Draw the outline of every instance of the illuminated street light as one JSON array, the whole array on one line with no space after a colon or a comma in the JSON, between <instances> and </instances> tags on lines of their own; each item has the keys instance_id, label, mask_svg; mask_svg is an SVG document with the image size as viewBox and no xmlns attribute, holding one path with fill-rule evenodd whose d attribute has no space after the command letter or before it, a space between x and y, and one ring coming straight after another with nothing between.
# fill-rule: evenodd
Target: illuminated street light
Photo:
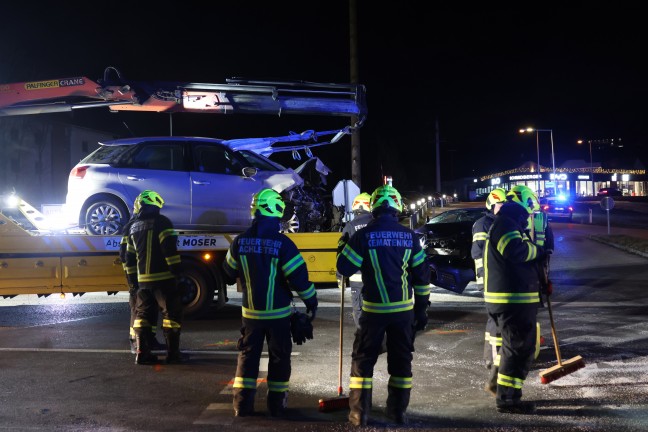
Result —
<instances>
[{"instance_id":1,"label":"illuminated street light","mask_svg":"<svg viewBox=\"0 0 648 432\"><path fill-rule=\"evenodd\" d=\"M555 159L553 139L553 129L537 129L528 127L530 128L520 129L519 130L520 133L525 133L536 132L536 136L538 157L538 170L540 170L539 165L539 143L538 132L550 132L551 149L552 169L553 176L552 177L552 182L556 182L555 167ZM557 190L553 191L557 193ZM556 189L558 188L553 188Z\"/></svg>"}]
</instances>

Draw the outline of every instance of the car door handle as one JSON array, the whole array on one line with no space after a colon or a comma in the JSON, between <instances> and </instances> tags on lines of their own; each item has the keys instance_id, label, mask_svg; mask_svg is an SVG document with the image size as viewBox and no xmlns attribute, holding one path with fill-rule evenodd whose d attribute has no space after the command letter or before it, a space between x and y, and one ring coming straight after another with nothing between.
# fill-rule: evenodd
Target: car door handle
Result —
<instances>
[{"instance_id":1,"label":"car door handle","mask_svg":"<svg viewBox=\"0 0 648 432\"><path fill-rule=\"evenodd\" d=\"M129 176L125 177L129 180L134 181L142 181L146 179L135 176Z\"/></svg>"},{"instance_id":2,"label":"car door handle","mask_svg":"<svg viewBox=\"0 0 648 432\"><path fill-rule=\"evenodd\" d=\"M205 181L193 180L193 184L200 185L208 185L212 183L208 181Z\"/></svg>"}]
</instances>

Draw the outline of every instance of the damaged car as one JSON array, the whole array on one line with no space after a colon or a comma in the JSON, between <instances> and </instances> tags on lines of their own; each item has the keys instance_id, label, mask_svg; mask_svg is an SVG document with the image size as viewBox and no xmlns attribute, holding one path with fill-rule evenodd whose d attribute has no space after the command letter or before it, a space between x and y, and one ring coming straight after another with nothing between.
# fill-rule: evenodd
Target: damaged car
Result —
<instances>
[{"instance_id":1,"label":"damaged car","mask_svg":"<svg viewBox=\"0 0 648 432\"><path fill-rule=\"evenodd\" d=\"M91 235L117 235L131 216L133 202L140 192L148 189L157 191L165 200L164 213L179 231L241 232L251 225L250 204L253 194L264 188L273 188L282 194L288 206L281 224L283 232L296 232L324 230L330 224L331 210L322 194L321 181L305 182L304 177L325 175L330 171L316 158L311 158L296 170L284 167L254 150L245 148L241 140L225 140L210 138L168 136L119 139L100 143L99 147L78 163L70 172L64 210L68 219Z\"/></svg>"}]
</instances>

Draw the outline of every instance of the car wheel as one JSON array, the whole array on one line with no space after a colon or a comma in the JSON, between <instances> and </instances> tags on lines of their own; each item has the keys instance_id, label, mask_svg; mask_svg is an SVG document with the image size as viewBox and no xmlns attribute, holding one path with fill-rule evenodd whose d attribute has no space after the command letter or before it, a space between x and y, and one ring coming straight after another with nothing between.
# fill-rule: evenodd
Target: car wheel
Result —
<instances>
[{"instance_id":1,"label":"car wheel","mask_svg":"<svg viewBox=\"0 0 648 432\"><path fill-rule=\"evenodd\" d=\"M129 217L128 211L125 205L119 200L113 197L103 197L89 205L85 213L85 230L90 235L116 235L120 234Z\"/></svg>"},{"instance_id":2,"label":"car wheel","mask_svg":"<svg viewBox=\"0 0 648 432\"><path fill-rule=\"evenodd\" d=\"M188 260L183 260L182 264L183 268L182 274L179 280L179 286L182 291L182 295L183 315L188 318L197 318L203 316L208 310L214 299L214 283L208 283L209 278L206 276L207 272L204 265Z\"/></svg>"},{"instance_id":3,"label":"car wheel","mask_svg":"<svg viewBox=\"0 0 648 432\"><path fill-rule=\"evenodd\" d=\"M295 233L302 232L303 225L296 211L293 210L291 216L287 217L284 213L284 217L281 220L280 232L285 233Z\"/></svg>"}]
</instances>

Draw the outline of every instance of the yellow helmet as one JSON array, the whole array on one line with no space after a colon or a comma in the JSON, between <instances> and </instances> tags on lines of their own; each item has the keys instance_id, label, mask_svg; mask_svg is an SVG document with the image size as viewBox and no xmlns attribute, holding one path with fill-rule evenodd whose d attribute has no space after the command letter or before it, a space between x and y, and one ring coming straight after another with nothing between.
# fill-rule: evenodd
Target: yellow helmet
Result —
<instances>
[{"instance_id":1,"label":"yellow helmet","mask_svg":"<svg viewBox=\"0 0 648 432\"><path fill-rule=\"evenodd\" d=\"M402 212L402 199L400 193L392 186L388 185L384 185L377 188L373 193L371 197L371 207L372 211L379 209L382 206L386 206L396 210L399 212Z\"/></svg>"},{"instance_id":2,"label":"yellow helmet","mask_svg":"<svg viewBox=\"0 0 648 432\"><path fill-rule=\"evenodd\" d=\"M266 188L256 193L253 197L251 205L251 214L254 218L257 209L261 215L272 217L282 217L286 206L280 194L274 190Z\"/></svg>"},{"instance_id":3,"label":"yellow helmet","mask_svg":"<svg viewBox=\"0 0 648 432\"><path fill-rule=\"evenodd\" d=\"M491 210L493 206L498 203L502 203L506 201L506 197L507 193L505 189L501 188L494 188L489 194L486 200L485 205L488 210Z\"/></svg>"},{"instance_id":4,"label":"yellow helmet","mask_svg":"<svg viewBox=\"0 0 648 432\"><path fill-rule=\"evenodd\" d=\"M352 210L354 211L363 210L369 212L371 211L371 197L368 193L364 192L356 196L352 204Z\"/></svg>"},{"instance_id":5,"label":"yellow helmet","mask_svg":"<svg viewBox=\"0 0 648 432\"><path fill-rule=\"evenodd\" d=\"M143 205L152 205L157 207L161 209L164 205L164 201L160 195L156 192L151 190L144 190L136 197L133 208L136 214L140 212Z\"/></svg>"},{"instance_id":6,"label":"yellow helmet","mask_svg":"<svg viewBox=\"0 0 648 432\"><path fill-rule=\"evenodd\" d=\"M507 197L508 200L515 202L525 208L529 214L533 214L536 211L540 211L540 205L537 197L533 190L526 186L522 185L515 186L508 192Z\"/></svg>"}]
</instances>

